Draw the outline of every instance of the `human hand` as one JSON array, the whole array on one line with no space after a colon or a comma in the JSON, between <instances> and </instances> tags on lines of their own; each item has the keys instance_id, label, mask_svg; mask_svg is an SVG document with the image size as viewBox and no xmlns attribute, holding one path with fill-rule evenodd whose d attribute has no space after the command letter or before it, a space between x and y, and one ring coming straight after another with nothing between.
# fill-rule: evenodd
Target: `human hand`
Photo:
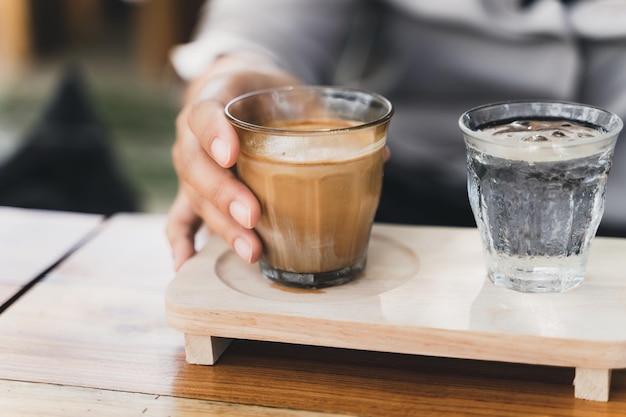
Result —
<instances>
[{"instance_id":1,"label":"human hand","mask_svg":"<svg viewBox=\"0 0 626 417\"><path fill-rule=\"evenodd\" d=\"M300 84L300 82L268 60L252 55L233 55L220 58L204 77L191 84L183 107L176 120L176 140L172 150L173 163L179 179L179 191L169 213L166 231L172 251L176 270L195 253L195 236L203 221L211 233L218 234L245 262L255 263L262 253L262 244L253 229L260 218L261 208L256 198L246 186L240 182L230 168L235 165L239 152L239 139L224 114L224 106L233 98L244 93L263 88Z\"/></svg>"}]
</instances>

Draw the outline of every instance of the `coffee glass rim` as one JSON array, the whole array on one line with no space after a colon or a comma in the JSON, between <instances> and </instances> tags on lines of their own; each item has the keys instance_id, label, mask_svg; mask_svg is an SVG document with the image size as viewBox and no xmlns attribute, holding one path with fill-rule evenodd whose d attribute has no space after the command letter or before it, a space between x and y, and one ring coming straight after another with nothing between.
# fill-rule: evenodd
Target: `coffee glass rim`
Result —
<instances>
[{"instance_id":1,"label":"coffee glass rim","mask_svg":"<svg viewBox=\"0 0 626 417\"><path fill-rule=\"evenodd\" d=\"M622 119L614 113L599 107L579 102L559 100L529 99L527 100L512 100L493 102L476 106L464 112L458 119L458 125L464 134L476 140L505 147L518 148L527 148L532 145L534 149L552 148L556 145L560 148L570 148L598 143L614 138L620 133L624 125ZM603 129L598 135L591 137L577 138L573 140L553 142L538 142L508 141L501 138L494 138L492 134L471 129L468 122L472 120L471 115L484 110L508 106L520 107L529 105L542 106L548 106L552 105L565 107L586 109L607 116L614 125L607 131L604 126L599 126ZM559 119L568 117L564 115L548 115L537 112L517 116L521 118L530 119L534 117ZM579 118L569 117L569 120L590 124L592 122ZM508 120L513 120L517 117L512 113L508 118L498 119L504 122ZM499 120L495 118L492 122Z\"/></svg>"},{"instance_id":2,"label":"coffee glass rim","mask_svg":"<svg viewBox=\"0 0 626 417\"><path fill-rule=\"evenodd\" d=\"M352 131L369 128L384 124L390 120L395 110L393 105L390 100L378 93L365 89L349 87L326 85L291 85L293 86L273 87L254 90L240 95L230 100L224 107L224 112L227 118L235 125L241 128L261 132L265 134L287 135L300 134L298 135L332 134ZM373 120L364 122L349 126L328 128L306 129L294 129L282 127L271 127L245 121L233 115L231 109L233 105L247 99L263 95L280 94L300 91L347 93L365 95L371 97L374 101L378 101L386 110L383 114Z\"/></svg>"}]
</instances>

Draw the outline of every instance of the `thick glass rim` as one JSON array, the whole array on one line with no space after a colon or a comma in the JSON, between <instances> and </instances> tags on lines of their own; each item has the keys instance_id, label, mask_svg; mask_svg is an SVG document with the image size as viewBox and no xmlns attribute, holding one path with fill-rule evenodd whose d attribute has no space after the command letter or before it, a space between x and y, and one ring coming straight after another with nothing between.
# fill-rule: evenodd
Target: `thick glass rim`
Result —
<instances>
[{"instance_id":1,"label":"thick glass rim","mask_svg":"<svg viewBox=\"0 0 626 417\"><path fill-rule=\"evenodd\" d=\"M458 125L465 135L477 140L507 147L525 148L529 146L528 142L508 141L493 137L493 135L469 128L473 120L472 115L488 110L507 106L512 107L545 107L553 105L560 106L565 109L579 109L605 116L613 124L610 128L593 137L576 139L571 141L558 141L558 147L571 147L582 146L605 141L618 136L623 127L623 120L614 113L595 106L571 101L549 100L514 100L489 103L474 107L464 112L458 120ZM512 120L517 117L530 118L534 117L547 118L568 118L573 121L577 121L585 123L593 123L582 118L571 117L561 114L548 114L536 112L521 113L512 111L506 119L502 118L503 121ZM541 148L551 148L555 147L555 142L532 142L532 146L536 149ZM600 126L603 130L606 126Z\"/></svg>"},{"instance_id":2,"label":"thick glass rim","mask_svg":"<svg viewBox=\"0 0 626 417\"><path fill-rule=\"evenodd\" d=\"M224 112L227 118L236 126L249 130L261 132L268 134L287 135L297 134L300 135L308 135L349 132L381 125L389 121L394 113L394 108L391 102L383 96L377 93L363 89L346 87L315 85L298 85L296 86L289 86L260 89L243 94L229 101L224 108ZM366 96L377 102L386 110L382 115L371 121L359 123L351 126L335 128L315 129L294 129L275 127L269 127L245 121L238 118L232 114L231 110L234 105L244 100L264 95L296 93L300 91L308 91L322 93L338 94L343 93L355 96L359 95Z\"/></svg>"}]
</instances>

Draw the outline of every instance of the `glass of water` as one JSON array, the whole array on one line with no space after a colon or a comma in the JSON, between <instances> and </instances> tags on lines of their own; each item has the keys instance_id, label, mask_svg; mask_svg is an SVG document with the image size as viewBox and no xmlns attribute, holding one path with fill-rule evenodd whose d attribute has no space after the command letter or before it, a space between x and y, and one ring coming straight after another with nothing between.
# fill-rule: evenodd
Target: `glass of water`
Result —
<instances>
[{"instance_id":1,"label":"glass of water","mask_svg":"<svg viewBox=\"0 0 626 417\"><path fill-rule=\"evenodd\" d=\"M621 119L608 111L577 103L543 101L520 101L484 105L465 112L459 119L467 150L468 190L470 202L482 240L488 275L495 285L527 293L564 292L583 283L591 242L598 228L604 209L605 190L616 140L623 126Z\"/></svg>"}]
</instances>

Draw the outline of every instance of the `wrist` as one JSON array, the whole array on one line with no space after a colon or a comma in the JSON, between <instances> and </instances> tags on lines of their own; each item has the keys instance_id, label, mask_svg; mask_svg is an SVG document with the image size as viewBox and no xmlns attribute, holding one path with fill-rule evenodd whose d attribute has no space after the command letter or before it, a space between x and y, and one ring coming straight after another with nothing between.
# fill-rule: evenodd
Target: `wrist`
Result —
<instances>
[{"instance_id":1,"label":"wrist","mask_svg":"<svg viewBox=\"0 0 626 417\"><path fill-rule=\"evenodd\" d=\"M269 57L260 53L249 51L240 51L221 55L217 58L204 74L189 83L185 96L185 102L194 102L208 98L216 98L221 96L227 100L237 95L259 88L269 86L301 84L296 78L286 72Z\"/></svg>"}]
</instances>

